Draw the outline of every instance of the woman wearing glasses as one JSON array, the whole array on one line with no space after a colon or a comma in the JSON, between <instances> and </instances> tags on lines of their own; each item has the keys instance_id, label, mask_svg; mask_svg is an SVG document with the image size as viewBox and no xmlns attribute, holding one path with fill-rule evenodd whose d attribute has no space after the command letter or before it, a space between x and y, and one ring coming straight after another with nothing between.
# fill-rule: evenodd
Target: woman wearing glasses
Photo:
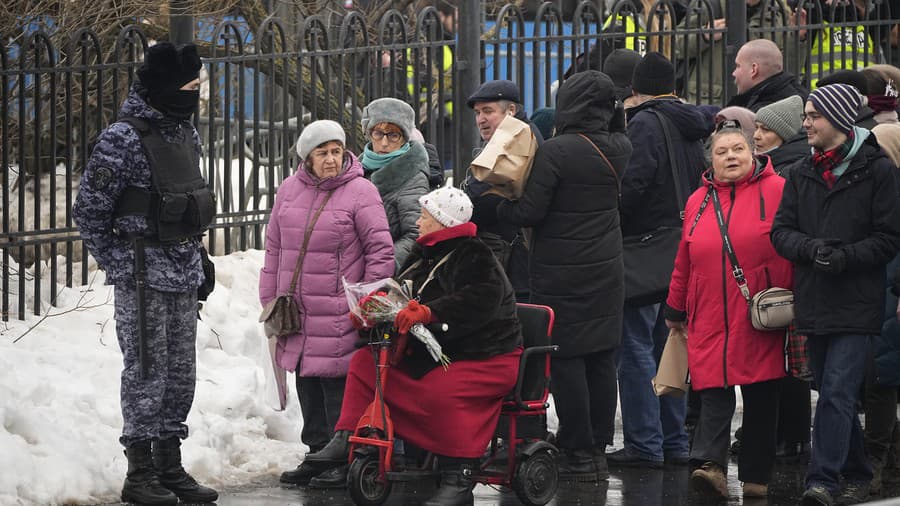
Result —
<instances>
[{"instance_id":1,"label":"woman wearing glasses","mask_svg":"<svg viewBox=\"0 0 900 506\"><path fill-rule=\"evenodd\" d=\"M420 213L419 198L429 192L429 169L427 152L421 143L410 141L410 135L414 128L414 111L406 102L393 98L383 98L372 101L363 111L361 124L369 140L360 159L366 176L377 188L383 201L394 246L395 266L403 265L413 246L418 235L416 223Z\"/></svg>"}]
</instances>

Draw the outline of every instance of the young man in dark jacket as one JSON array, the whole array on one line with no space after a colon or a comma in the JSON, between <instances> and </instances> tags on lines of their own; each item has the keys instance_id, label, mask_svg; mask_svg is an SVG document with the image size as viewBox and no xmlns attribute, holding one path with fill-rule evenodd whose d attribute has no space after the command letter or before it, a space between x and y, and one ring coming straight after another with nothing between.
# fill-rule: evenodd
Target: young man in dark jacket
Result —
<instances>
[{"instance_id":1,"label":"young man in dark jacket","mask_svg":"<svg viewBox=\"0 0 900 506\"><path fill-rule=\"evenodd\" d=\"M627 133L632 145L645 147L634 152L622 177L620 216L623 236L641 236L662 226L682 227L681 212L688 196L698 187L705 163L702 140L709 136L709 124L697 106L684 103L674 95L675 68L661 53L651 52L635 68L631 84L634 106L626 110L628 118ZM665 296L664 291L656 302L627 300L624 307L622 345L617 355L617 369L625 448L607 455L609 465L661 467L663 462L687 464L689 450L688 435L684 428L686 409L685 399L669 396L657 397L651 383L658 367L656 349L664 346L669 330L659 321L660 303Z\"/></svg>"},{"instance_id":2,"label":"young man in dark jacket","mask_svg":"<svg viewBox=\"0 0 900 506\"><path fill-rule=\"evenodd\" d=\"M863 97L850 85L835 84L819 88L811 93L805 107L804 125L813 154L796 165L784 189L783 198L772 228L771 237L777 252L795 264L795 320L797 333L809 335L810 360L819 394L815 417L811 455L802 504L807 505L831 505L840 488L841 476L846 483L841 495L845 503L863 502L868 496L872 470L867 460L857 410L859 391L863 381L869 340L881 330L885 300L884 281L885 265L900 251L900 197L895 166L885 155L869 131L852 126Z\"/></svg>"}]
</instances>

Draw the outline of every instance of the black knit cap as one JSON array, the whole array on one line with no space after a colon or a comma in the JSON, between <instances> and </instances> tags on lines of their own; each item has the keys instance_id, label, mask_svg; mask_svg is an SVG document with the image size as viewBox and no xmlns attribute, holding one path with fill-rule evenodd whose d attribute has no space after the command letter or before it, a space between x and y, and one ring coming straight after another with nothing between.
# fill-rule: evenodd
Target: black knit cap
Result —
<instances>
[{"instance_id":1,"label":"black knit cap","mask_svg":"<svg viewBox=\"0 0 900 506\"><path fill-rule=\"evenodd\" d=\"M145 88L151 92L156 92L179 89L186 84L198 78L202 64L195 45L189 44L178 48L170 42L160 42L148 48L145 54L144 62L137 72L138 77Z\"/></svg>"},{"instance_id":2,"label":"black knit cap","mask_svg":"<svg viewBox=\"0 0 900 506\"><path fill-rule=\"evenodd\" d=\"M846 84L855 87L858 92L863 95L868 95L868 82L865 75L862 72L854 70L839 70L823 77L817 81L816 86L818 88L833 84Z\"/></svg>"},{"instance_id":3,"label":"black knit cap","mask_svg":"<svg viewBox=\"0 0 900 506\"><path fill-rule=\"evenodd\" d=\"M632 82L635 68L642 60L640 53L629 49L616 49L607 56L603 64L603 73L607 74L612 80L615 86L617 98L623 100L632 94Z\"/></svg>"},{"instance_id":4,"label":"black knit cap","mask_svg":"<svg viewBox=\"0 0 900 506\"><path fill-rule=\"evenodd\" d=\"M643 58L639 64L635 67L632 82L632 88L640 94L654 96L672 94L675 89L675 70L673 65L665 56L658 52L648 52Z\"/></svg>"}]
</instances>

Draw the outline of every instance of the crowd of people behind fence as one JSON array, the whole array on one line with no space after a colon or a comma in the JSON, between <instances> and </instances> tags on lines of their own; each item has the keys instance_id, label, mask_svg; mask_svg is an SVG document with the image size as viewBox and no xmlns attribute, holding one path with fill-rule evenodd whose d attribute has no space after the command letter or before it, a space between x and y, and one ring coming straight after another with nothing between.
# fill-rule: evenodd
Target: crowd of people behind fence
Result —
<instances>
[{"instance_id":1,"label":"crowd of people behind fence","mask_svg":"<svg viewBox=\"0 0 900 506\"><path fill-rule=\"evenodd\" d=\"M809 460L802 505L864 502L900 475L900 426L897 419L900 357L900 123L897 112L900 69L881 61L881 46L863 28L851 48L872 58L834 60L845 40L828 36L808 54L816 79L798 78L785 70L785 46L762 37L748 41L734 57L735 95L720 109L725 82L695 77L699 71L721 77L723 43L711 36L693 63L675 47L639 45L594 49L574 63L555 93L554 106L527 114L516 82L488 80L466 99L484 146L510 117L527 124L535 146L528 179L515 199L474 175L446 186L438 157L447 147L427 144L416 126L415 105L390 96L371 101L361 114L366 147L358 155L348 150L344 125L325 119L304 126L295 147L300 166L279 187L266 232L266 255L259 282L260 305L269 308L286 295L300 312L297 325L275 335L275 363L294 374L302 418L301 442L310 450L298 467L280 475L283 483L320 488L346 487L349 437L374 392L372 350L359 344L365 321L351 314L343 283L372 282L392 277L409 282L417 297L396 314L397 341L392 356L392 408L398 436L413 448L435 453L442 473L441 485L427 504L472 504L472 474L496 426L502 400L512 387L523 344L514 302L548 305L556 312L550 385L560 426L550 434L543 419L521 430L557 445L559 479L597 483L618 467L682 467L700 494L726 499L729 454L735 455L743 498L767 497L777 461ZM210 196L198 174L197 134L188 120L197 103L198 58L193 47L151 46L118 120L101 135L83 175L74 215L86 245L115 288L117 332L126 363L122 375L123 444L129 462L122 500L148 504L215 501L217 492L198 484L181 466L180 442L193 398L197 291L207 291L213 274L198 237L212 220ZM686 397L658 396L654 384L663 350L675 335L686 336L690 391ZM793 321L768 327L752 315L761 297L775 289L793 293ZM413 325L447 323L436 336L452 365L438 368L419 342L406 338ZM654 236L662 253L636 268L629 256ZM662 291L637 293L636 279L663 275ZM741 393L744 420L731 441L737 386ZM625 446L612 450L618 398ZM708 87L683 96L675 94L685 79ZM760 1L746 1L751 21ZM813 418L811 388L819 393ZM648 28L624 23L625 31Z\"/></svg>"}]
</instances>

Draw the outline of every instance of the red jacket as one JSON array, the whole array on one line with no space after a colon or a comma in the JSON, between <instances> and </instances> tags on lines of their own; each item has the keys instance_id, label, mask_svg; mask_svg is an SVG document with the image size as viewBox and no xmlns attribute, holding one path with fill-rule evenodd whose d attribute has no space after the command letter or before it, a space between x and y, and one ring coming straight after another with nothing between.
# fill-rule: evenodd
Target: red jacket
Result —
<instances>
[{"instance_id":1,"label":"red jacket","mask_svg":"<svg viewBox=\"0 0 900 506\"><path fill-rule=\"evenodd\" d=\"M710 171L704 175L704 184L689 197L685 210L684 229L671 280L667 304L671 309L687 312L688 359L693 389L702 389L755 383L785 376L783 347L785 335L784 331L758 331L753 328L749 319L748 304L741 294L733 275L731 264L724 249L712 199L698 217L701 205L710 187L717 191L734 250L744 272L751 295L772 286L792 289L793 277L791 263L777 254L770 241L771 226L782 196L784 179L775 174L768 157L762 157L751 175L735 183L714 182Z\"/></svg>"}]
</instances>

